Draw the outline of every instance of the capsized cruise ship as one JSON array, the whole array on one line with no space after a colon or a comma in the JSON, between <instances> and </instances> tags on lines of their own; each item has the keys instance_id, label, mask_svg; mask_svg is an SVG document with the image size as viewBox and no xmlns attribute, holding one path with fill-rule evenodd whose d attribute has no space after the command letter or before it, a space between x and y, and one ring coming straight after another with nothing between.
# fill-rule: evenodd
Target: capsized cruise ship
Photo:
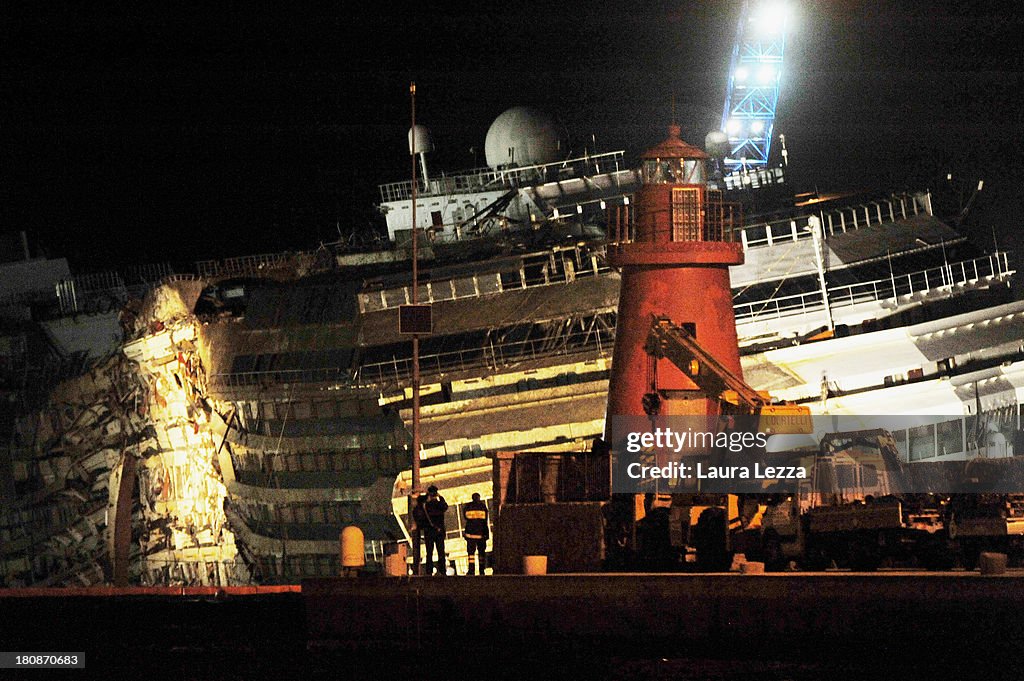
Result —
<instances>
[{"instance_id":1,"label":"capsized cruise ship","mask_svg":"<svg viewBox=\"0 0 1024 681\"><path fill-rule=\"evenodd\" d=\"M1 452L0 579L6 585L291 583L306 575L337 574L339 531L352 523L362 528L371 565L406 538L405 500L410 488L411 347L397 332L398 306L412 300L407 237L411 228L411 184L382 185L381 205L393 246L381 252L350 252L338 247L198 263L193 273L137 272L74 278L63 261L27 258L2 265L4 415L0 424L10 436ZM641 178L620 152L553 161L546 120L518 110L495 121L498 152L488 169L448 176L424 172L416 215L424 246L419 300L433 305L434 332L421 340L423 481L437 483L449 499L449 551L462 573L461 505L477 490L490 497L490 454L501 450L582 451L602 432L620 277L604 260L606 216L629 220L630 194ZM931 193L923 190L859 196L793 198L748 216L732 237L743 245L747 263L732 270L732 288L745 377L752 386L826 414L944 414L949 420L895 433L907 461L1021 455L1021 403L1024 393L1024 302L1012 300L1008 254L981 250L934 213ZM766 192L784 188L785 177L774 170L755 177ZM733 176L724 189L741 199L760 189Z\"/></svg>"}]
</instances>

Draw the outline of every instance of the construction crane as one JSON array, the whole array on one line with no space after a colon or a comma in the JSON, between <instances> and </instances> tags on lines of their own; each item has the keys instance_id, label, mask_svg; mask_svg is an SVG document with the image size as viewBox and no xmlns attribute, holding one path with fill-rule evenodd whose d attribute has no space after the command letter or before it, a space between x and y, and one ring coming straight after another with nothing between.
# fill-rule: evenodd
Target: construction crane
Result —
<instances>
[{"instance_id":1,"label":"construction crane","mask_svg":"<svg viewBox=\"0 0 1024 681\"><path fill-rule=\"evenodd\" d=\"M666 358L687 375L706 397L719 400L722 413L732 413L756 416L761 419L763 432L782 433L809 433L813 431L809 408L799 405L773 403L767 392L757 391L708 353L685 328L674 324L669 319L654 317L645 350L652 357L657 359ZM672 399L669 395L656 391L644 398L648 413L672 413L671 407L663 406Z\"/></svg>"},{"instance_id":2,"label":"construction crane","mask_svg":"<svg viewBox=\"0 0 1024 681\"><path fill-rule=\"evenodd\" d=\"M760 169L768 166L780 88L789 15L788 7L779 0L747 0L742 9L732 55L720 130L727 135L729 152L724 161L727 174Z\"/></svg>"}]
</instances>

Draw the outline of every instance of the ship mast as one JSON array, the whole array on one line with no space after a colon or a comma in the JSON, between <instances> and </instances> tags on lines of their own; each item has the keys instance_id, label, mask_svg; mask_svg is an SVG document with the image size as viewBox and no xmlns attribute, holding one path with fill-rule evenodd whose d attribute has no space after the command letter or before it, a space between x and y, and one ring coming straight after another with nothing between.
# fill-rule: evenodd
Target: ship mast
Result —
<instances>
[{"instance_id":1,"label":"ship mast","mask_svg":"<svg viewBox=\"0 0 1024 681\"><path fill-rule=\"evenodd\" d=\"M413 423L412 462L412 490L417 491L420 485L420 389L419 336L415 332L412 336L412 419ZM411 122L410 145L412 164L411 207L412 231L412 286L411 301L413 305L418 305L418 248L416 214L417 184L417 167L415 139L416 129L415 108L416 82L410 82L411 108Z\"/></svg>"}]
</instances>

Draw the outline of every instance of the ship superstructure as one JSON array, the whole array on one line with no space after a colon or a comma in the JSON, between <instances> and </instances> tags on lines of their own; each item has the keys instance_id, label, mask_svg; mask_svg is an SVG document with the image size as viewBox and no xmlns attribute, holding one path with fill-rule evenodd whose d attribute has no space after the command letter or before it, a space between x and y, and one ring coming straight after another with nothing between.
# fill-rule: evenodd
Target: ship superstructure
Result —
<instances>
[{"instance_id":1,"label":"ship superstructure","mask_svg":"<svg viewBox=\"0 0 1024 681\"><path fill-rule=\"evenodd\" d=\"M413 221L413 195L416 195L416 227L424 231L430 243L445 244L520 231L534 230L554 219L572 227L578 235L600 236L608 204L621 205L638 185L637 170L625 161L623 151L568 156L561 151L564 143L553 120L545 114L529 107L513 107L497 117L488 130L485 147L488 166L461 171L451 174L432 175L427 171L426 155L432 148L426 128L417 125L416 149L409 149L419 157L423 173L415 188L411 180L381 185L379 210L385 216L389 241L400 245L409 240Z\"/></svg>"}]
</instances>

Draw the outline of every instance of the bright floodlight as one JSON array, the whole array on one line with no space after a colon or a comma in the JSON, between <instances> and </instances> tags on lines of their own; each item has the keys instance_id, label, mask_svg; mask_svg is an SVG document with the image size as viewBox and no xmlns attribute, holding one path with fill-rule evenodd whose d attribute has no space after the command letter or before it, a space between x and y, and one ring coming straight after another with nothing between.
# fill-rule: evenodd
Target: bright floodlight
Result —
<instances>
[{"instance_id":1,"label":"bright floodlight","mask_svg":"<svg viewBox=\"0 0 1024 681\"><path fill-rule=\"evenodd\" d=\"M760 5L753 19L761 33L772 35L780 33L784 28L789 13L789 9L784 2L772 0L767 0Z\"/></svg>"},{"instance_id":2,"label":"bright floodlight","mask_svg":"<svg viewBox=\"0 0 1024 681\"><path fill-rule=\"evenodd\" d=\"M735 73L735 79L740 82L745 81L748 75L748 70L744 67L738 67Z\"/></svg>"},{"instance_id":3,"label":"bright floodlight","mask_svg":"<svg viewBox=\"0 0 1024 681\"><path fill-rule=\"evenodd\" d=\"M727 126L727 132L731 134L737 134L740 130L741 126L741 122L737 119L733 118L728 121Z\"/></svg>"},{"instance_id":4,"label":"bright floodlight","mask_svg":"<svg viewBox=\"0 0 1024 681\"><path fill-rule=\"evenodd\" d=\"M760 69L759 74L759 78L762 83L770 83L773 78L775 74L775 68L770 65L765 65Z\"/></svg>"},{"instance_id":5,"label":"bright floodlight","mask_svg":"<svg viewBox=\"0 0 1024 681\"><path fill-rule=\"evenodd\" d=\"M751 127L751 131L754 133L759 133L763 132L764 128L764 123L760 120L752 122Z\"/></svg>"}]
</instances>

